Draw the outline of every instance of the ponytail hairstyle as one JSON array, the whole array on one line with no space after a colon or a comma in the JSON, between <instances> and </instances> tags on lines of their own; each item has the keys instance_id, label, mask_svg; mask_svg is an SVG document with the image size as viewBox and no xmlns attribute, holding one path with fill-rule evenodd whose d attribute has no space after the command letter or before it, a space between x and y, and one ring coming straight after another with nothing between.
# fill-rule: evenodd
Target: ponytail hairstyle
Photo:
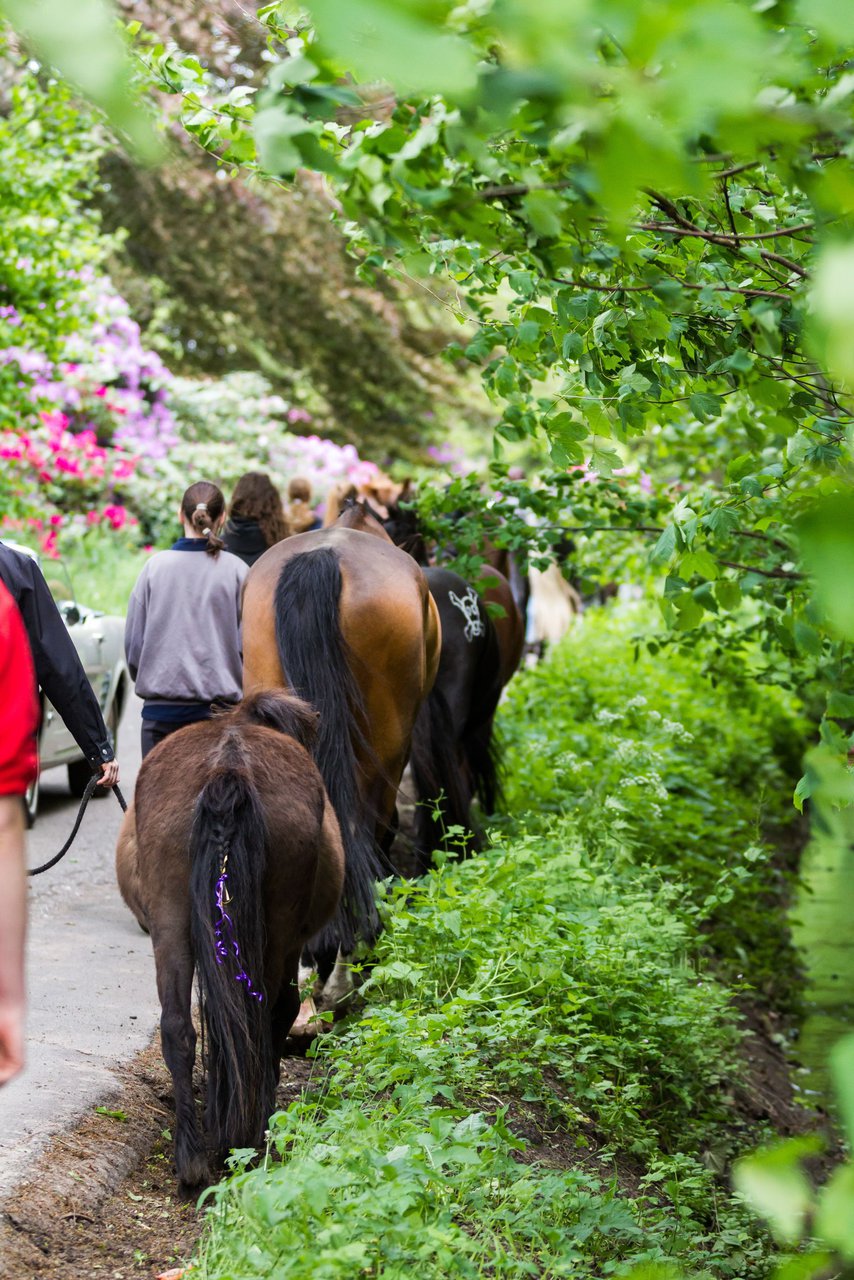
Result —
<instances>
[{"instance_id":1,"label":"ponytail hairstyle","mask_svg":"<svg viewBox=\"0 0 854 1280\"><path fill-rule=\"evenodd\" d=\"M206 554L216 557L226 543L213 531L225 512L225 500L219 488L211 482L199 481L189 487L182 498L181 509L182 516L193 528L198 535L205 537L207 543Z\"/></svg>"}]
</instances>

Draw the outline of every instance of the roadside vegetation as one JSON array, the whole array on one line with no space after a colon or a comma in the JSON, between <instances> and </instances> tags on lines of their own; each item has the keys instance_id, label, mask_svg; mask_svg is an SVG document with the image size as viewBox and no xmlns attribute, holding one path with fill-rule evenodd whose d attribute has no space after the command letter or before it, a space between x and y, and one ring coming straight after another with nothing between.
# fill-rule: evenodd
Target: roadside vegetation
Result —
<instances>
[{"instance_id":1,"label":"roadside vegetation","mask_svg":"<svg viewBox=\"0 0 854 1280\"><path fill-rule=\"evenodd\" d=\"M544 664L518 678L502 714L510 816L495 826L490 851L466 862L448 861L420 882L389 889L384 933L364 970L363 1005L318 1044L312 1084L271 1122L268 1155L260 1168L250 1167L252 1153L235 1153L232 1176L215 1189L197 1266L202 1277L403 1275L602 1276L669 1261L710 1277L763 1276L770 1243L729 1188L725 1167L758 1133L743 1129L732 1087L749 1069L723 965L735 972L744 934L756 927L754 901L767 889L771 852L761 837L765 822L782 820L794 785L773 745L802 731L796 708L776 691L756 687L748 700L711 685L680 656L634 658L634 637L646 617L633 611L591 617Z\"/></svg>"}]
</instances>

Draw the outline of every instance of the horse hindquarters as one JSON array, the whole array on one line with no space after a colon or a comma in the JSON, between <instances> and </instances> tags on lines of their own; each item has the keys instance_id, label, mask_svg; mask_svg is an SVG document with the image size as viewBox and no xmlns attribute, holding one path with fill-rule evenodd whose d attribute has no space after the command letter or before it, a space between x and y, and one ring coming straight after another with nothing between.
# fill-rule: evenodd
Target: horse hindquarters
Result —
<instances>
[{"instance_id":1,"label":"horse hindquarters","mask_svg":"<svg viewBox=\"0 0 854 1280\"><path fill-rule=\"evenodd\" d=\"M353 675L339 617L342 577L337 551L321 545L285 562L275 592L275 634L282 668L289 686L320 713L319 731L313 754L334 810L337 815L346 858L343 895L334 921L325 927L313 948L320 952L354 951L358 937L372 943L380 926L374 894L381 870L374 839L375 815L368 812L360 787L356 750L373 755L367 740L367 718L362 694Z\"/></svg>"}]
</instances>

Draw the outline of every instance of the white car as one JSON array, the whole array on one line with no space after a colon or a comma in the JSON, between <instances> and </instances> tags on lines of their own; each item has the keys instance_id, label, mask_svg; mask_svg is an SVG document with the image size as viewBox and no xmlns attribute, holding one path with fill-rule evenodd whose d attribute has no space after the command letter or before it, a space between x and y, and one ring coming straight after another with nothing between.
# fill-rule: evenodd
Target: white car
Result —
<instances>
[{"instance_id":1,"label":"white car","mask_svg":"<svg viewBox=\"0 0 854 1280\"><path fill-rule=\"evenodd\" d=\"M29 548L8 542L9 546L35 560L41 568L59 610L72 638L85 671L99 702L115 750L120 719L130 682L124 654L124 619L89 608L77 601L69 573L61 559L43 560ZM42 691L40 698L42 715L39 736L39 773L63 765L67 768L69 787L74 797L81 797L92 772L88 762L57 712ZM26 806L30 825L35 819L38 807L39 785L38 778L26 795Z\"/></svg>"}]
</instances>

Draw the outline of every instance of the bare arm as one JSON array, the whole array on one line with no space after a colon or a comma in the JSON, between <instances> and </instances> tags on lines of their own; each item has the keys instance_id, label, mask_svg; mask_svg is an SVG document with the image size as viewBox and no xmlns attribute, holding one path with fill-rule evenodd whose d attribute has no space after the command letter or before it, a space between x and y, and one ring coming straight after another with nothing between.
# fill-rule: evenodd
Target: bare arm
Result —
<instances>
[{"instance_id":1,"label":"bare arm","mask_svg":"<svg viewBox=\"0 0 854 1280\"><path fill-rule=\"evenodd\" d=\"M0 1085L5 1084L21 1070L24 1061L23 1032L25 998L24 981L24 948L26 928L26 891L24 814L20 796L0 796Z\"/></svg>"}]
</instances>

